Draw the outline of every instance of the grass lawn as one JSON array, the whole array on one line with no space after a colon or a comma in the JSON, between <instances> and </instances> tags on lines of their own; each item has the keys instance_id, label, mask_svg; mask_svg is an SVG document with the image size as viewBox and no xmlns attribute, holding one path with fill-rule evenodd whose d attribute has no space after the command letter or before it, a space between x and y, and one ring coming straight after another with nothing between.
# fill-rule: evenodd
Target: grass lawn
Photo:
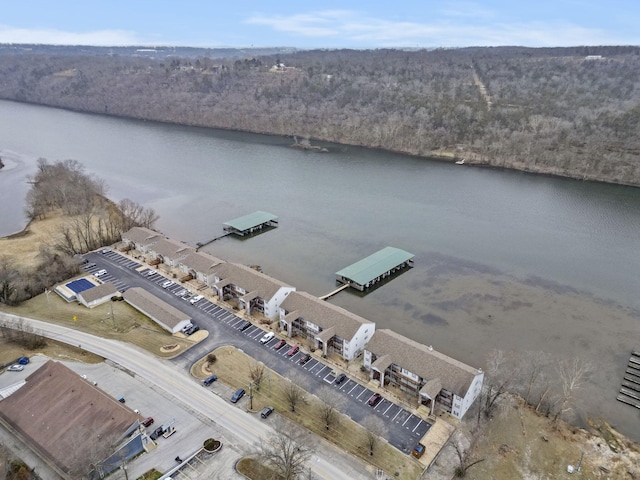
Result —
<instances>
[{"instance_id":1,"label":"grass lawn","mask_svg":"<svg viewBox=\"0 0 640 480\"><path fill-rule=\"evenodd\" d=\"M196 343L192 340L171 335L145 316L123 301L113 302L107 302L94 308L89 309L77 303L68 303L53 292L48 295L42 294L27 301L16 307L0 306L0 309L6 313L33 318L80 330L97 336L129 342L161 357L171 357ZM172 350L162 348L170 345L177 346Z\"/></svg>"},{"instance_id":2,"label":"grass lawn","mask_svg":"<svg viewBox=\"0 0 640 480\"><path fill-rule=\"evenodd\" d=\"M343 450L359 458L375 467L383 469L387 475L398 479L414 480L420 477L424 467L412 457L401 452L381 439L374 451L374 456L369 455L366 430L347 416L340 415L339 424L333 426L327 431L323 420L319 414L320 399L309 393L305 393L305 401L296 406L296 411L292 413L283 391L289 381L270 369L265 368L265 377L259 391L254 391L253 406L252 411L258 412L267 405L272 405L278 413L303 426L312 432L324 438ZM236 389L242 387L246 390L250 380L249 370L256 361L234 347L220 347L214 351L217 359L209 371L206 366L206 357L195 363L191 372L196 378L203 379L214 373L219 376L219 380Z\"/></svg>"}]
</instances>

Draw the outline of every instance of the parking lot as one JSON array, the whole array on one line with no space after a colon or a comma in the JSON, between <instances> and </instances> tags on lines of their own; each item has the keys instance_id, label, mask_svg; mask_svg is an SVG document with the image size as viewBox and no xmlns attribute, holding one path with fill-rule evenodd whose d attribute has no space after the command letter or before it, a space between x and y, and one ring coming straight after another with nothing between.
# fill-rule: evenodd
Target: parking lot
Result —
<instances>
[{"instance_id":1,"label":"parking lot","mask_svg":"<svg viewBox=\"0 0 640 480\"><path fill-rule=\"evenodd\" d=\"M194 355L203 356L216 345L227 344L239 346L249 355L263 360L271 368L284 376L289 375L292 369L297 369L310 378L309 389L314 394L322 385L331 385L349 400L345 408L345 413L356 421L360 421L372 413L383 419L388 427L387 441L407 454L429 429L430 424L403 407L383 397L374 407L366 403L376 393L351 377L337 385L335 369L313 356L304 364L300 364L300 359L308 353L301 349L288 355L293 345L287 342L277 350L273 348L281 339L276 335L264 344L259 341L266 334L264 330L205 298L190 302L199 292L184 292L185 287L125 256L111 250L105 250L105 253L93 253L88 255L95 266L87 269L90 273L102 269L108 270L99 280L113 282L119 290L123 291L132 286L142 286L179 309L192 316L199 327L210 331L209 339L173 361L187 368L197 359Z\"/></svg>"}]
</instances>

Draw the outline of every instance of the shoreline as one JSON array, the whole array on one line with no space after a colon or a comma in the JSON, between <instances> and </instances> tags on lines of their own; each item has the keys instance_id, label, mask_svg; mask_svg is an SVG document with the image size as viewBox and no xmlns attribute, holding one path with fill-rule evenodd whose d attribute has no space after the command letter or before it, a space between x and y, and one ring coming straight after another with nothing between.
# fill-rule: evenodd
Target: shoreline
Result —
<instances>
[{"instance_id":1,"label":"shoreline","mask_svg":"<svg viewBox=\"0 0 640 480\"><path fill-rule=\"evenodd\" d=\"M355 147L380 152L385 152L409 156L415 158L454 164L462 159L466 162L460 167L470 166L501 170L505 170L549 177L561 178L611 185L640 188L639 184L609 181L596 178L588 178L584 176L574 176L564 172L554 172L549 168L542 172L524 168L518 168L514 165L496 165L492 164L488 161L478 158L479 154L468 150L433 150L425 154L420 154L402 150L398 150L355 143L344 143L329 139L309 136L306 138L311 142L317 142L345 147ZM258 131L207 125L196 122L177 122L127 115L99 112L43 103L16 100L0 96L0 100L17 103L63 110L76 113L93 115L104 117L155 123L167 125L201 128L211 130L242 133L281 138L294 138L297 134L282 134L265 131ZM326 148L326 145L322 145L318 148Z\"/></svg>"}]
</instances>

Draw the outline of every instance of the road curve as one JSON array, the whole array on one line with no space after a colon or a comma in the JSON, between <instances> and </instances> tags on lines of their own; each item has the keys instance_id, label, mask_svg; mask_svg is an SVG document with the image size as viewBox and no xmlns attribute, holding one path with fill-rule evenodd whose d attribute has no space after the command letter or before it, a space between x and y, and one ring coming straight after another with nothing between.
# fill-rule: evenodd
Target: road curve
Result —
<instances>
[{"instance_id":1,"label":"road curve","mask_svg":"<svg viewBox=\"0 0 640 480\"><path fill-rule=\"evenodd\" d=\"M195 411L211 419L221 428L226 429L225 436L237 442L243 442L248 445L259 446L262 441L273 436L275 432L268 424L259 420L246 412L231 406L224 400L205 389L184 375L184 371L168 362L164 361L133 345L115 340L102 338L77 330L33 319L0 312L0 317L9 327L20 320L38 331L45 337L78 347L110 360L163 389L170 395L190 406ZM340 479L349 480L367 476L365 465L353 457L345 454L331 446L325 446L324 451L331 450L321 457L316 449L308 464L316 478L327 480Z\"/></svg>"}]
</instances>

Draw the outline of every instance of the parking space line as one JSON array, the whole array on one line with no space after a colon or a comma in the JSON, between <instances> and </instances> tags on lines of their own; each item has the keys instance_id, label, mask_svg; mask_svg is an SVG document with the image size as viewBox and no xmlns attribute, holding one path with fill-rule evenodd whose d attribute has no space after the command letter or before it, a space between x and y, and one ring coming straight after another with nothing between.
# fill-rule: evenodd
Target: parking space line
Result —
<instances>
[{"instance_id":1,"label":"parking space line","mask_svg":"<svg viewBox=\"0 0 640 480\"><path fill-rule=\"evenodd\" d=\"M419 425L422 423L422 419L419 419L419 421L416 425L412 431L415 432Z\"/></svg>"},{"instance_id":2,"label":"parking space line","mask_svg":"<svg viewBox=\"0 0 640 480\"><path fill-rule=\"evenodd\" d=\"M407 422L413 415L409 415L405 421L403 422L402 426L406 426L405 425Z\"/></svg>"},{"instance_id":3,"label":"parking space line","mask_svg":"<svg viewBox=\"0 0 640 480\"><path fill-rule=\"evenodd\" d=\"M383 412L383 415L387 415L386 414L390 408L394 405L394 403L390 403L389 407Z\"/></svg>"},{"instance_id":4,"label":"parking space line","mask_svg":"<svg viewBox=\"0 0 640 480\"><path fill-rule=\"evenodd\" d=\"M355 398L358 399L359 399L359 398L362 394L363 393L368 391L365 387L361 393L360 391L360 394Z\"/></svg>"},{"instance_id":5,"label":"parking space line","mask_svg":"<svg viewBox=\"0 0 640 480\"><path fill-rule=\"evenodd\" d=\"M352 389L348 392L347 391L347 395L351 394L352 391L360 385L356 382L356 383Z\"/></svg>"}]
</instances>

